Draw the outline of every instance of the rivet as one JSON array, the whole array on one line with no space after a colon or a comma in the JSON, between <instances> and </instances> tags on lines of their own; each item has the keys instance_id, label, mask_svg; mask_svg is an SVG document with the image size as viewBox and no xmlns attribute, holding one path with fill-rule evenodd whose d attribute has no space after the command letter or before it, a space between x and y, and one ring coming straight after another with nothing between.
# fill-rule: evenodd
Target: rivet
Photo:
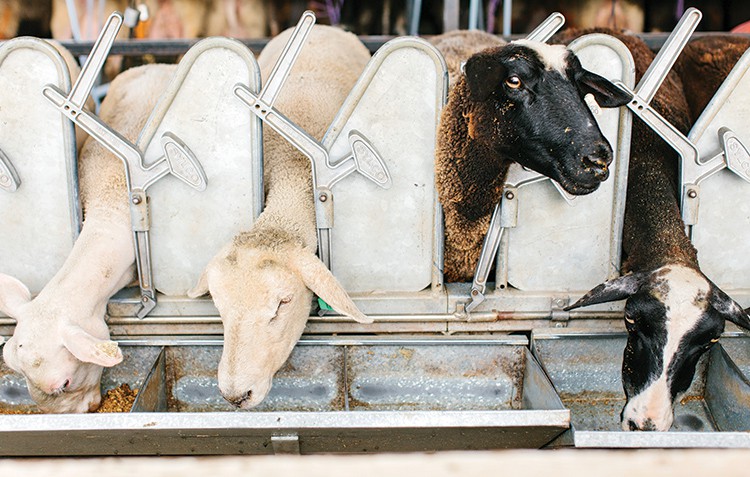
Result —
<instances>
[{"instance_id":1,"label":"rivet","mask_svg":"<svg viewBox=\"0 0 750 477\"><path fill-rule=\"evenodd\" d=\"M693 189L690 189L687 194L689 198L693 199L697 197L697 191Z\"/></svg>"},{"instance_id":2,"label":"rivet","mask_svg":"<svg viewBox=\"0 0 750 477\"><path fill-rule=\"evenodd\" d=\"M509 191L505 193L505 195L506 199L511 200L515 199L513 198L515 197L513 192Z\"/></svg>"},{"instance_id":3,"label":"rivet","mask_svg":"<svg viewBox=\"0 0 750 477\"><path fill-rule=\"evenodd\" d=\"M141 203L142 199L138 196L133 196L132 201L133 204L137 205Z\"/></svg>"},{"instance_id":4,"label":"rivet","mask_svg":"<svg viewBox=\"0 0 750 477\"><path fill-rule=\"evenodd\" d=\"M479 292L477 291L479 290L472 290L471 293L472 296L477 296Z\"/></svg>"},{"instance_id":5,"label":"rivet","mask_svg":"<svg viewBox=\"0 0 750 477\"><path fill-rule=\"evenodd\" d=\"M326 202L327 200L327 194L324 193L319 196L319 200L322 202Z\"/></svg>"}]
</instances>

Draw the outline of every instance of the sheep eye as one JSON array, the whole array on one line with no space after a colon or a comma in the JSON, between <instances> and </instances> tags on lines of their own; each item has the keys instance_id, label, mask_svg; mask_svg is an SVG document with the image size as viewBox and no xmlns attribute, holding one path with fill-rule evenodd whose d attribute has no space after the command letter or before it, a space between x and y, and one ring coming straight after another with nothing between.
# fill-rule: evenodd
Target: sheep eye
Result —
<instances>
[{"instance_id":1,"label":"sheep eye","mask_svg":"<svg viewBox=\"0 0 750 477\"><path fill-rule=\"evenodd\" d=\"M627 323L633 325L635 324L635 320L628 314L625 314L624 318Z\"/></svg>"},{"instance_id":2,"label":"sheep eye","mask_svg":"<svg viewBox=\"0 0 750 477\"><path fill-rule=\"evenodd\" d=\"M522 86L522 82L521 81L516 75L508 77L505 81L505 83L509 88L513 89L517 89L521 87Z\"/></svg>"},{"instance_id":3,"label":"sheep eye","mask_svg":"<svg viewBox=\"0 0 750 477\"><path fill-rule=\"evenodd\" d=\"M285 297L280 300L280 305L284 305L290 303L292 299L291 297Z\"/></svg>"},{"instance_id":4,"label":"sheep eye","mask_svg":"<svg viewBox=\"0 0 750 477\"><path fill-rule=\"evenodd\" d=\"M719 340L718 336L717 338L712 339L711 338L710 343L717 343Z\"/></svg>"}]
</instances>

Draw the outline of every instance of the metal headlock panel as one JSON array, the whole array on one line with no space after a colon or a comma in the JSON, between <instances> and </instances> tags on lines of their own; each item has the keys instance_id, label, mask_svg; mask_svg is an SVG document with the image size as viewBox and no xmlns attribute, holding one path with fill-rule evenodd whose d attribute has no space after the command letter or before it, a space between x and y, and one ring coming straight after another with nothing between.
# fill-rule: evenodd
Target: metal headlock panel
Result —
<instances>
[{"instance_id":1,"label":"metal headlock panel","mask_svg":"<svg viewBox=\"0 0 750 477\"><path fill-rule=\"evenodd\" d=\"M76 143L73 125L39 94L45 84L53 84L67 92L72 87L67 65L55 48L45 41L33 38L19 38L4 43L0 51L0 126L0 229L0 272L18 278L36 295L60 268L71 250L81 226L81 216L78 194Z\"/></svg>"},{"instance_id":2,"label":"metal headlock panel","mask_svg":"<svg viewBox=\"0 0 750 477\"><path fill-rule=\"evenodd\" d=\"M692 185L699 202L696 220L691 229L691 237L698 251L699 262L704 273L721 288L745 306L750 305L750 258L746 252L750 230L750 157L748 149L750 142L750 128L747 121L750 116L750 50L740 59L695 124L688 137L696 145L701 162L683 168L684 182Z\"/></svg>"},{"instance_id":3,"label":"metal headlock panel","mask_svg":"<svg viewBox=\"0 0 750 477\"><path fill-rule=\"evenodd\" d=\"M260 88L260 71L251 52L241 44L226 38L210 38L197 43L181 60L173 81L161 99L136 145L144 151L145 163L149 165L163 154L160 137L169 132L190 141L190 148L199 160L206 176L207 188L201 191L185 187L173 178L168 178L150 187L151 249L155 289L164 295L183 296L195 285L208 262L218 250L242 230L249 230L262 209L263 199L262 176L262 141L260 120L231 94L233 85L241 83L256 91Z\"/></svg>"},{"instance_id":4,"label":"metal headlock panel","mask_svg":"<svg viewBox=\"0 0 750 477\"><path fill-rule=\"evenodd\" d=\"M386 166L391 182L387 191L360 176L335 184L334 225L331 231L331 269L349 293L418 292L426 288L437 288L443 283L438 262L442 256L442 230L434 177L435 133L447 90L447 70L443 58L436 49L422 39L402 38L387 43L374 55L321 142L336 158L351 148L351 135L356 132L367 138ZM443 301L440 310L446 309Z\"/></svg>"}]
</instances>

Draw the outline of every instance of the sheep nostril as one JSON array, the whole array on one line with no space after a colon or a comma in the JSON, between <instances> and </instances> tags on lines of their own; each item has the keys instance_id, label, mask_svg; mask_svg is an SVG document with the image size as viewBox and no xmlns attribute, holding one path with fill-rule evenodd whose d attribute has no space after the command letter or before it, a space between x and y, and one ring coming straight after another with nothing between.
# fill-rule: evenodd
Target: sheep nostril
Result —
<instances>
[{"instance_id":1,"label":"sheep nostril","mask_svg":"<svg viewBox=\"0 0 750 477\"><path fill-rule=\"evenodd\" d=\"M247 392L245 396L232 400L230 400L230 403L236 407L241 407L242 403L251 398L252 394L251 390Z\"/></svg>"},{"instance_id":2,"label":"sheep nostril","mask_svg":"<svg viewBox=\"0 0 750 477\"><path fill-rule=\"evenodd\" d=\"M582 159L585 168L589 170L598 178L603 180L607 178L609 173L608 166L608 162L605 160L595 156L592 157L586 156Z\"/></svg>"},{"instance_id":3,"label":"sheep nostril","mask_svg":"<svg viewBox=\"0 0 750 477\"><path fill-rule=\"evenodd\" d=\"M637 424L631 419L629 419L628 422L628 427L630 431L635 431L639 430Z\"/></svg>"},{"instance_id":4,"label":"sheep nostril","mask_svg":"<svg viewBox=\"0 0 750 477\"><path fill-rule=\"evenodd\" d=\"M68 388L70 384L70 379L67 379L63 385L62 388L64 390Z\"/></svg>"}]
</instances>

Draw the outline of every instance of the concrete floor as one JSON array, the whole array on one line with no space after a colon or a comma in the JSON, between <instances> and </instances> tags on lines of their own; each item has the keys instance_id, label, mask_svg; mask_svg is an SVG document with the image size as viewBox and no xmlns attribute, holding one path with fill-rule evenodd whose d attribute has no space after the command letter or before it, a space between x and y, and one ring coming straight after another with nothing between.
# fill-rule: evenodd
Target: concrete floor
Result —
<instances>
[{"instance_id":1,"label":"concrete floor","mask_svg":"<svg viewBox=\"0 0 750 477\"><path fill-rule=\"evenodd\" d=\"M465 452L448 452L429 454L387 454L352 456L321 455L317 456L189 457L109 458L23 459L0 459L0 475L18 477L84 477L88 476L109 477L210 476L333 477L404 476L415 477L425 475L432 477L480 475L566 477L632 477L636 476L683 477L699 475L709 475L725 477L750 475L750 450L653 450L631 451L565 450L550 451L514 450L508 451Z\"/></svg>"}]
</instances>

